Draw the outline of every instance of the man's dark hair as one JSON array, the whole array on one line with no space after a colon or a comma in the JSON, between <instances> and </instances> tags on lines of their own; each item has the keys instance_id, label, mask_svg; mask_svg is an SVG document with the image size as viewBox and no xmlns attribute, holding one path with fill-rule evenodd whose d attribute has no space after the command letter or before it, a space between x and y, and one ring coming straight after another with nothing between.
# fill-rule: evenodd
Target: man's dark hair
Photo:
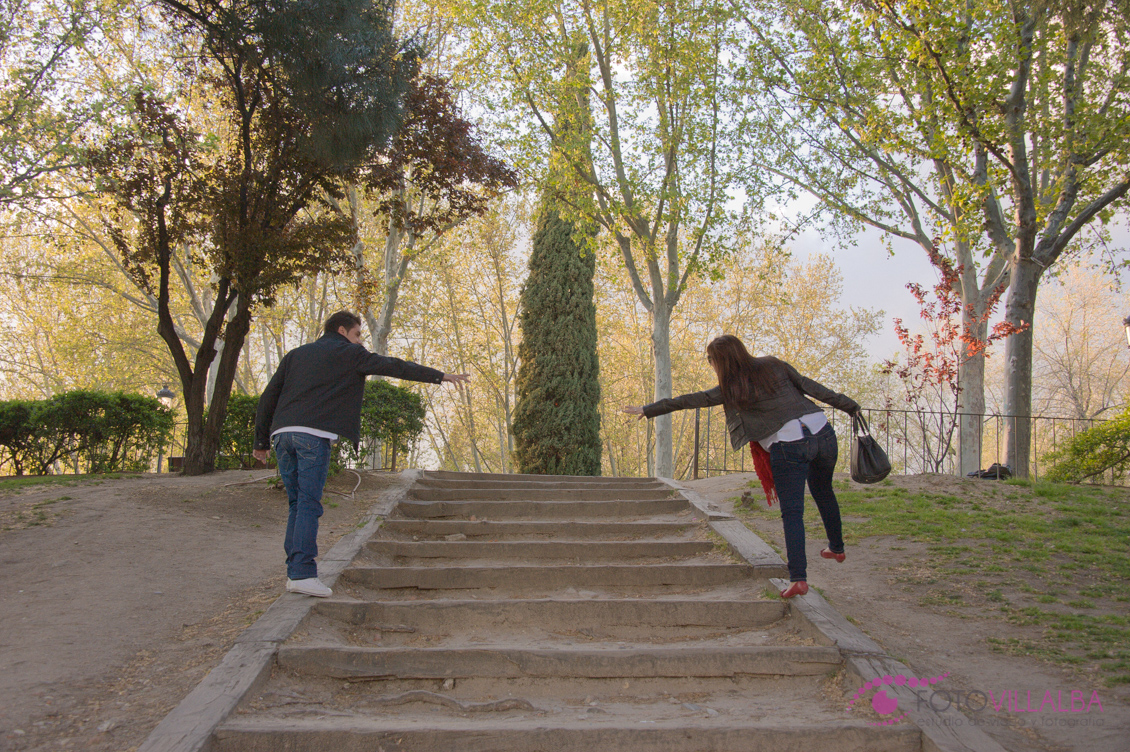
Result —
<instances>
[{"instance_id":1,"label":"man's dark hair","mask_svg":"<svg viewBox=\"0 0 1130 752\"><path fill-rule=\"evenodd\" d=\"M347 331L352 329L361 325L361 319L356 315L348 311L343 310L333 314L325 321L324 330L324 334L336 333L340 327L345 327Z\"/></svg>"}]
</instances>

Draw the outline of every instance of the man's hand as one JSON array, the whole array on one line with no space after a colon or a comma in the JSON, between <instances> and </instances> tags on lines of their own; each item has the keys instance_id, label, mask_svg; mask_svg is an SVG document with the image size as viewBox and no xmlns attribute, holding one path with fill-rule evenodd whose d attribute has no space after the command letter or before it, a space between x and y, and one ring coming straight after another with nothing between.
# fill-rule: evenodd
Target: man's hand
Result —
<instances>
[{"instance_id":1,"label":"man's hand","mask_svg":"<svg viewBox=\"0 0 1130 752\"><path fill-rule=\"evenodd\" d=\"M267 450L255 449L252 454L255 459L266 464L269 457L269 451Z\"/></svg>"},{"instance_id":2,"label":"man's hand","mask_svg":"<svg viewBox=\"0 0 1130 752\"><path fill-rule=\"evenodd\" d=\"M442 382L448 383L452 383L459 387L468 382L470 377L469 374L455 374L445 373L442 378Z\"/></svg>"},{"instance_id":3,"label":"man's hand","mask_svg":"<svg viewBox=\"0 0 1130 752\"><path fill-rule=\"evenodd\" d=\"M640 420L645 418L644 412L642 406L622 406L622 412L633 415L637 415Z\"/></svg>"}]
</instances>

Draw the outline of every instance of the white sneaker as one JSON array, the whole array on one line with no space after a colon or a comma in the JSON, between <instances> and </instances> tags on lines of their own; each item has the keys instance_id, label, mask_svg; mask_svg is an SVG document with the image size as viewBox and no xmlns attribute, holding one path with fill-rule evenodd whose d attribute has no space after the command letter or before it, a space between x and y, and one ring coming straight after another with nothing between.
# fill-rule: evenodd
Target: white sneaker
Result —
<instances>
[{"instance_id":1,"label":"white sneaker","mask_svg":"<svg viewBox=\"0 0 1130 752\"><path fill-rule=\"evenodd\" d=\"M286 590L290 592L317 597L328 597L332 595L332 590L321 582L317 577L295 580L287 579L286 586Z\"/></svg>"}]
</instances>

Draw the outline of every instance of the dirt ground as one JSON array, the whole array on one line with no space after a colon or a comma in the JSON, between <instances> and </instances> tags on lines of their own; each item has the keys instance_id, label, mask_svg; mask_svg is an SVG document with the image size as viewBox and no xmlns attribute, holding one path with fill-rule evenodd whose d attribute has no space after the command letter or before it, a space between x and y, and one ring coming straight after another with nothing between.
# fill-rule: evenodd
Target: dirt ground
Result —
<instances>
[{"instance_id":1,"label":"dirt ground","mask_svg":"<svg viewBox=\"0 0 1130 752\"><path fill-rule=\"evenodd\" d=\"M270 471L231 471L203 477L145 476L65 486L42 486L0 498L0 667L0 750L132 750L139 746L162 718L221 660L239 634L282 592L285 579L283 540L287 514L286 491L261 483L226 485L264 476ZM402 481L399 475L366 474L353 499L327 493L319 543L323 552L356 526L381 491ZM331 479L327 489L349 494L359 479L347 471Z\"/></svg>"},{"instance_id":2,"label":"dirt ground","mask_svg":"<svg viewBox=\"0 0 1130 752\"><path fill-rule=\"evenodd\" d=\"M0 682L0 750L130 750L138 747L157 723L216 665L238 636L282 591L284 579L282 541L286 517L286 493L263 482L226 486L266 474L235 471L203 477L149 476L68 486L48 486L0 496ZM892 571L921 553L913 543L888 537L867 539L852 548L844 565L818 559L821 541L809 541L810 583L884 648L923 676L951 672L950 690L1032 693L1034 701L1048 690L1099 692L1104 712L1085 714L968 714L1009 750L1125 752L1130 716L1130 690L1102 688L1095 679L1036 660L994 653L984 639L1016 629L996 620L949 616L919 605L919 595L896 585ZM327 494L320 541L323 552L359 522L377 495L403 480L398 475L365 475L354 499ZM705 479L689 485L728 511L753 476L746 474ZM780 523L757 519L751 523L766 540L781 548ZM909 488L964 481L934 477L895 479ZM349 493L358 478L346 472L331 480L329 489Z\"/></svg>"},{"instance_id":3,"label":"dirt ground","mask_svg":"<svg viewBox=\"0 0 1130 752\"><path fill-rule=\"evenodd\" d=\"M899 575L923 553L926 545L890 536L870 537L847 549L848 558L842 565L818 557L825 540L806 540L809 584L818 588L826 600L892 655L912 668L918 676L937 676L949 671L951 675L941 686L951 693L992 692L997 699L1004 690L1018 691L1022 708L1030 691L1033 707L1038 706L1048 690L1066 700L1074 689L1088 698L1097 690L1104 712L1064 713L1048 710L1042 713L998 713L990 706L981 710L981 696L955 701L968 717L1009 751L1036 750L1043 752L1127 752L1130 748L1130 687L1110 688L1100 684L1094 674L1063 668L1037 659L1007 655L992 650L986 639L1016 636L1019 628L996 618L979 618L976 610L959 616L943 613L944 609L921 606L922 589L901 584ZM757 476L751 473L713 477L686 484L727 512L733 512L734 502ZM892 477L894 485L909 490L961 495L972 492L968 484L984 483L944 475ZM785 549L780 519L745 519L760 536L780 551ZM817 514L809 498L806 508L806 519ZM759 484L753 498L764 504ZM853 523L849 516L844 519L845 530Z\"/></svg>"}]
</instances>

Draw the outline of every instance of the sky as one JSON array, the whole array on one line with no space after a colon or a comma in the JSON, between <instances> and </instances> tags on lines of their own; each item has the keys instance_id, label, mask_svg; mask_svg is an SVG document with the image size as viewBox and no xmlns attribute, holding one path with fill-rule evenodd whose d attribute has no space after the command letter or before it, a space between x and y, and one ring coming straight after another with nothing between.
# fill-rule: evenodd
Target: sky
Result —
<instances>
[{"instance_id":1,"label":"sky","mask_svg":"<svg viewBox=\"0 0 1130 752\"><path fill-rule=\"evenodd\" d=\"M889 254L880 231L870 229L857 235L855 244L850 246L841 243L829 234L822 236L818 230L807 230L793 242L792 250L797 257L803 259L814 253L831 253L843 275L844 281L841 303L842 307L861 307L884 310L883 323L879 332L864 344L873 361L885 360L902 350L893 327L893 318L901 318L913 334L921 323L919 306L905 285L910 282L917 282L928 288L936 284L940 277L920 247L908 241L898 240L894 242L895 255ZM1118 255L1124 258L1130 253L1130 233L1125 226L1111 227L1111 246L1122 249ZM1003 299L991 322L1002 320L1005 303ZM1041 283L1041 295L1050 287ZM1126 311L1130 315L1130 300Z\"/></svg>"},{"instance_id":2,"label":"sky","mask_svg":"<svg viewBox=\"0 0 1130 752\"><path fill-rule=\"evenodd\" d=\"M870 230L858 234L854 245L847 246L828 234L823 234L816 230L807 230L792 243L792 251L797 258L806 259L813 254L832 254L843 276L843 294L840 302L843 307L878 309L884 310L883 323L879 332L864 344L874 361L887 359L901 348L893 327L893 318L902 318L913 331L919 319L919 307L906 286L911 281L929 287L936 283L939 276L919 246L905 241L895 242L895 255L891 255L882 241L882 232Z\"/></svg>"}]
</instances>

